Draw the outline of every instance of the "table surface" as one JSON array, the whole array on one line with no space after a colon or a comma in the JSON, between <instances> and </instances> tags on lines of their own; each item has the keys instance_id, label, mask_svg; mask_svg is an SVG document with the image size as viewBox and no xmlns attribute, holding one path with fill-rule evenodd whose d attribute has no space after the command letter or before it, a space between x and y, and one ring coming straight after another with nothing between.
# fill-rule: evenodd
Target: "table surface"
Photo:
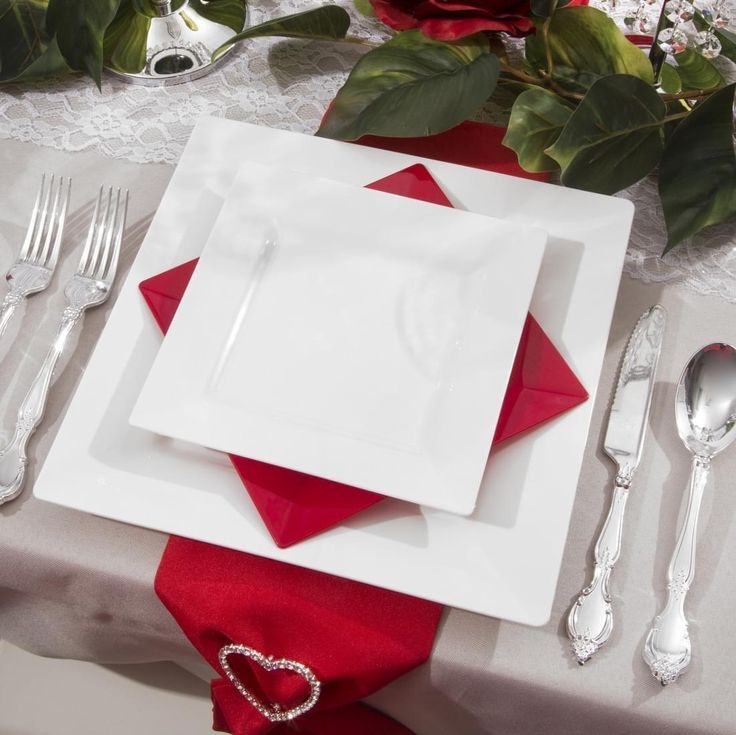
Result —
<instances>
[{"instance_id":1,"label":"table surface","mask_svg":"<svg viewBox=\"0 0 736 735\"><path fill-rule=\"evenodd\" d=\"M696 576L687 603L694 654L690 668L680 681L664 690L652 677L640 654L650 622L664 601L666 569L673 546L689 470L689 457L676 435L672 408L675 385L682 367L694 350L711 341L736 341L733 304L674 285L647 285L624 276L621 284L551 620L545 627L531 628L454 610L446 611L430 661L373 696L370 701L422 735L500 733L606 733L679 734L732 733L735 711L730 660L736 653L736 637L729 629L736 600L729 551L736 551L735 498L727 483L736 470L736 451L717 458L701 512ZM153 577L167 538L162 534L86 515L35 500L28 488L18 500L0 508L0 631L10 642L42 655L115 663L173 660L208 677L206 667L153 593ZM39 366L63 304L63 284L75 268L89 205L99 181L128 187L133 193L121 269L129 267L173 170L173 166L112 161L94 152L64 152L6 139L0 145L0 268L7 268L18 248L41 171L54 171L74 177L74 190L60 271L48 292L28 300L22 327L11 328L0 346L0 379L6 387L0 399L3 434L11 430L15 411L32 374ZM573 662L564 628L566 613L590 573L592 546L607 512L615 470L600 449L607 410L621 355L634 321L645 308L659 301L669 314L647 441L629 501L623 551L612 578L616 626L607 647L584 668ZM47 452L113 302L89 313L79 344L56 378L45 420L30 449L31 483Z\"/></svg>"}]
</instances>

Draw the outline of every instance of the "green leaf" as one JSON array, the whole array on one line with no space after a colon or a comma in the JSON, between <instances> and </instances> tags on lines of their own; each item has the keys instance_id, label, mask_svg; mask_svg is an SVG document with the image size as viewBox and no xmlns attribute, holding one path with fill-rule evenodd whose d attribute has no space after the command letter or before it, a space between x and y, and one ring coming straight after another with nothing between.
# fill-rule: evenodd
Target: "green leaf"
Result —
<instances>
[{"instance_id":1,"label":"green leaf","mask_svg":"<svg viewBox=\"0 0 736 735\"><path fill-rule=\"evenodd\" d=\"M39 0L0 0L0 78L14 78L44 53L49 41L43 29L47 2Z\"/></svg>"},{"instance_id":2,"label":"green leaf","mask_svg":"<svg viewBox=\"0 0 736 735\"><path fill-rule=\"evenodd\" d=\"M724 85L725 81L712 63L692 49L688 49L674 56L677 66L677 70L684 90L710 90Z\"/></svg>"},{"instance_id":3,"label":"green leaf","mask_svg":"<svg viewBox=\"0 0 736 735\"><path fill-rule=\"evenodd\" d=\"M710 225L721 223L736 215L736 157L733 140L733 107L736 84L732 84L712 94L694 109L680 124L670 138L663 154L659 172L659 187L668 233L667 252L683 240Z\"/></svg>"},{"instance_id":4,"label":"green leaf","mask_svg":"<svg viewBox=\"0 0 736 735\"><path fill-rule=\"evenodd\" d=\"M721 54L736 63L736 34L725 29L717 29L715 32L722 45Z\"/></svg>"},{"instance_id":5,"label":"green leaf","mask_svg":"<svg viewBox=\"0 0 736 735\"><path fill-rule=\"evenodd\" d=\"M534 87L520 94L513 106L507 132L502 143L516 152L519 163L526 171L538 172L555 170L557 166L556 162L545 154L545 149L552 145L569 119L574 108L554 93L538 87Z\"/></svg>"},{"instance_id":6,"label":"green leaf","mask_svg":"<svg viewBox=\"0 0 736 735\"><path fill-rule=\"evenodd\" d=\"M0 0L0 83L22 81L65 73L70 70L60 55L57 44L46 34L44 22L47 6L47 0Z\"/></svg>"},{"instance_id":7,"label":"green leaf","mask_svg":"<svg viewBox=\"0 0 736 735\"><path fill-rule=\"evenodd\" d=\"M72 69L87 72L100 87L103 62L103 41L106 30L116 16L121 0L49 0L46 21L47 31L52 35L56 35L60 51Z\"/></svg>"},{"instance_id":8,"label":"green leaf","mask_svg":"<svg viewBox=\"0 0 736 735\"><path fill-rule=\"evenodd\" d=\"M56 39L52 39L42 54L18 74L12 77L0 79L0 83L10 83L27 82L61 76L69 73L72 71L61 54Z\"/></svg>"},{"instance_id":9,"label":"green leaf","mask_svg":"<svg viewBox=\"0 0 736 735\"><path fill-rule=\"evenodd\" d=\"M530 6L533 15L544 18L552 16L556 11L558 9L563 7L568 4L571 0L531 0Z\"/></svg>"},{"instance_id":10,"label":"green leaf","mask_svg":"<svg viewBox=\"0 0 736 735\"><path fill-rule=\"evenodd\" d=\"M661 68L660 79L660 86L665 93L676 94L682 90L682 82L678 71L671 65L667 63L664 63Z\"/></svg>"},{"instance_id":11,"label":"green leaf","mask_svg":"<svg viewBox=\"0 0 736 735\"><path fill-rule=\"evenodd\" d=\"M455 126L475 113L494 91L499 73L498 57L490 53L487 39L480 33L455 43L449 43L433 40L414 30L400 34L362 57L355 66L324 119L317 135L351 141L367 134L398 137L412 137L436 134Z\"/></svg>"},{"instance_id":12,"label":"green leaf","mask_svg":"<svg viewBox=\"0 0 736 735\"><path fill-rule=\"evenodd\" d=\"M577 70L562 65L554 66L552 78L568 91L585 94L588 90L601 76L590 72L586 70Z\"/></svg>"},{"instance_id":13,"label":"green leaf","mask_svg":"<svg viewBox=\"0 0 736 735\"><path fill-rule=\"evenodd\" d=\"M553 65L601 77L616 74L627 74L637 77L650 84L654 83L653 70L646 55L639 49L627 40L614 21L601 11L589 6L574 6L560 9L551 19L548 30L548 35ZM547 63L542 34L538 27L537 33L526 38L526 57L535 69L547 69Z\"/></svg>"},{"instance_id":14,"label":"green leaf","mask_svg":"<svg viewBox=\"0 0 736 735\"><path fill-rule=\"evenodd\" d=\"M270 20L256 26L251 27L229 39L213 53L213 60L219 58L238 42L252 38L266 36L274 36L322 40L338 40L345 37L350 25L350 18L348 14L343 8L333 5L330 5Z\"/></svg>"},{"instance_id":15,"label":"green leaf","mask_svg":"<svg viewBox=\"0 0 736 735\"><path fill-rule=\"evenodd\" d=\"M202 17L214 22L227 26L237 33L242 31L245 23L246 11L246 4L245 0L210 0L206 3L201 0L189 0L188 6Z\"/></svg>"},{"instance_id":16,"label":"green leaf","mask_svg":"<svg viewBox=\"0 0 736 735\"><path fill-rule=\"evenodd\" d=\"M562 167L561 181L565 185L606 194L612 194L638 181L654 168L662 154L664 135L662 126L666 111L665 105L653 88L638 78L627 75L615 75L601 79L594 84L571 116L555 144L545 151Z\"/></svg>"},{"instance_id":17,"label":"green leaf","mask_svg":"<svg viewBox=\"0 0 736 735\"><path fill-rule=\"evenodd\" d=\"M499 81L492 95L489 100L492 104L509 113L513 107L520 94L529 89L538 89L536 85L529 84L506 78L501 78Z\"/></svg>"},{"instance_id":18,"label":"green leaf","mask_svg":"<svg viewBox=\"0 0 736 735\"><path fill-rule=\"evenodd\" d=\"M150 16L138 13L132 4L123 3L115 19L106 31L104 43L105 60L111 67L120 72L133 74L141 72L145 67L148 35L151 20Z\"/></svg>"},{"instance_id":19,"label":"green leaf","mask_svg":"<svg viewBox=\"0 0 736 735\"><path fill-rule=\"evenodd\" d=\"M354 0L354 5L357 11L362 15L366 17L375 17L375 12L370 0Z\"/></svg>"}]
</instances>

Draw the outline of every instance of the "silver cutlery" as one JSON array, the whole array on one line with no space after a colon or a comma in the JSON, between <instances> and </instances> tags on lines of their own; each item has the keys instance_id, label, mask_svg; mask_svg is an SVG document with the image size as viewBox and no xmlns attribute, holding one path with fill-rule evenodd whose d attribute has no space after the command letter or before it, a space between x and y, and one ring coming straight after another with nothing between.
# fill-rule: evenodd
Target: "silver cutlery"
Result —
<instances>
[{"instance_id":1,"label":"silver cutlery","mask_svg":"<svg viewBox=\"0 0 736 735\"><path fill-rule=\"evenodd\" d=\"M19 304L28 296L46 289L50 283L57 263L71 189L71 179L60 177L57 182L54 175L47 177L44 173L37 195L25 239L15 263L11 266L6 275L9 290L0 307L0 338Z\"/></svg>"},{"instance_id":2,"label":"silver cutlery","mask_svg":"<svg viewBox=\"0 0 736 735\"><path fill-rule=\"evenodd\" d=\"M0 504L10 501L22 491L27 462L26 447L28 441L42 419L55 366L66 345L69 336L77 324L81 323L84 312L88 309L100 305L108 299L116 272L127 211L128 191L100 190L78 269L65 286L66 307L63 312L57 333L40 369L22 403L18 413L14 434L11 440L0 452Z\"/></svg>"},{"instance_id":3,"label":"silver cutlery","mask_svg":"<svg viewBox=\"0 0 736 735\"><path fill-rule=\"evenodd\" d=\"M594 549L594 570L592 578L571 608L567 620L567 630L575 657L581 665L590 659L609 638L613 627L613 614L609 585L612 570L620 555L625 507L633 476L640 460L648 419L656 370L666 321L666 312L661 306L655 305L646 311L637 322L626 347L610 414L604 444L604 451L618 466L613 495L608 515Z\"/></svg>"},{"instance_id":4,"label":"silver cutlery","mask_svg":"<svg viewBox=\"0 0 736 735\"><path fill-rule=\"evenodd\" d=\"M645 642L643 655L654 676L664 686L675 681L687 667L691 659L691 645L684 608L685 599L694 577L697 526L700 504L707 482L712 458L727 447L736 437L736 349L729 345L717 343L704 347L691 358L684 370L678 384L675 400L675 412L677 428L681 439L692 455L692 461L687 509L667 574L667 600L664 608L654 621Z\"/></svg>"}]
</instances>

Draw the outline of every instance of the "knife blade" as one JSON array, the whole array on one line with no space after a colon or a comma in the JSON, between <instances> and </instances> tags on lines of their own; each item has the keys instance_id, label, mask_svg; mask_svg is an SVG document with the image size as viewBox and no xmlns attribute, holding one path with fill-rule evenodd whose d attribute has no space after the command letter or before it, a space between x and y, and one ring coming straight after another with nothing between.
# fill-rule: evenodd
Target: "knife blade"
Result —
<instances>
[{"instance_id":1,"label":"knife blade","mask_svg":"<svg viewBox=\"0 0 736 735\"><path fill-rule=\"evenodd\" d=\"M634 473L640 461L651 404L655 375L661 349L666 321L666 312L661 305L654 305L642 314L633 330L624 353L608 421L604 442L604 451L618 466L614 490L608 515L595 546L593 576L588 586L584 588L568 613L567 630L575 657L581 665L591 658L609 638L613 627L613 614L609 585L612 570L620 555L625 507Z\"/></svg>"}]
</instances>

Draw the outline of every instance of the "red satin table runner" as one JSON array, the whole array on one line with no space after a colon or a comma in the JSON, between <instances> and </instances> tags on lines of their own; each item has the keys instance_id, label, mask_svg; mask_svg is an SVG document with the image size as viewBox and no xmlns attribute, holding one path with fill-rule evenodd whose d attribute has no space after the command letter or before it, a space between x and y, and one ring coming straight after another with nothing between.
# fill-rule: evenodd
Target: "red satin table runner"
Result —
<instances>
[{"instance_id":1,"label":"red satin table runner","mask_svg":"<svg viewBox=\"0 0 736 735\"><path fill-rule=\"evenodd\" d=\"M180 625L189 640L222 677L212 681L213 729L240 735L303 733L310 735L411 735L408 729L359 701L428 659L442 610L440 605L330 575L178 537L170 537L155 578L155 592ZM502 129L466 122L445 134L416 140L362 139L362 143L535 179L518 168L511 152L501 146ZM546 369L543 360L520 366L524 373L520 390L534 391ZM562 395L558 413L588 397L577 380L570 395ZM291 721L271 722L272 718L313 701L313 707ZM169 304L171 320L177 304ZM289 506L275 506L278 513ZM225 658L223 667L221 654L231 651Z\"/></svg>"},{"instance_id":2,"label":"red satin table runner","mask_svg":"<svg viewBox=\"0 0 736 735\"><path fill-rule=\"evenodd\" d=\"M309 666L322 684L320 696L313 710L294 721L298 732L348 735L352 733L407 733L405 729L374 710L354 703L425 661L430 653L442 607L438 604L256 556L172 536L163 555L155 581L155 590L194 646L215 669L221 671L217 655L224 644L244 644L268 656L293 660ZM277 702L286 710L307 699L309 688L302 676L282 671L269 672L244 656L234 655L229 659L236 677L262 701ZM248 703L227 678L212 682L215 728L238 735L288 731L284 724L272 724Z\"/></svg>"}]
</instances>

